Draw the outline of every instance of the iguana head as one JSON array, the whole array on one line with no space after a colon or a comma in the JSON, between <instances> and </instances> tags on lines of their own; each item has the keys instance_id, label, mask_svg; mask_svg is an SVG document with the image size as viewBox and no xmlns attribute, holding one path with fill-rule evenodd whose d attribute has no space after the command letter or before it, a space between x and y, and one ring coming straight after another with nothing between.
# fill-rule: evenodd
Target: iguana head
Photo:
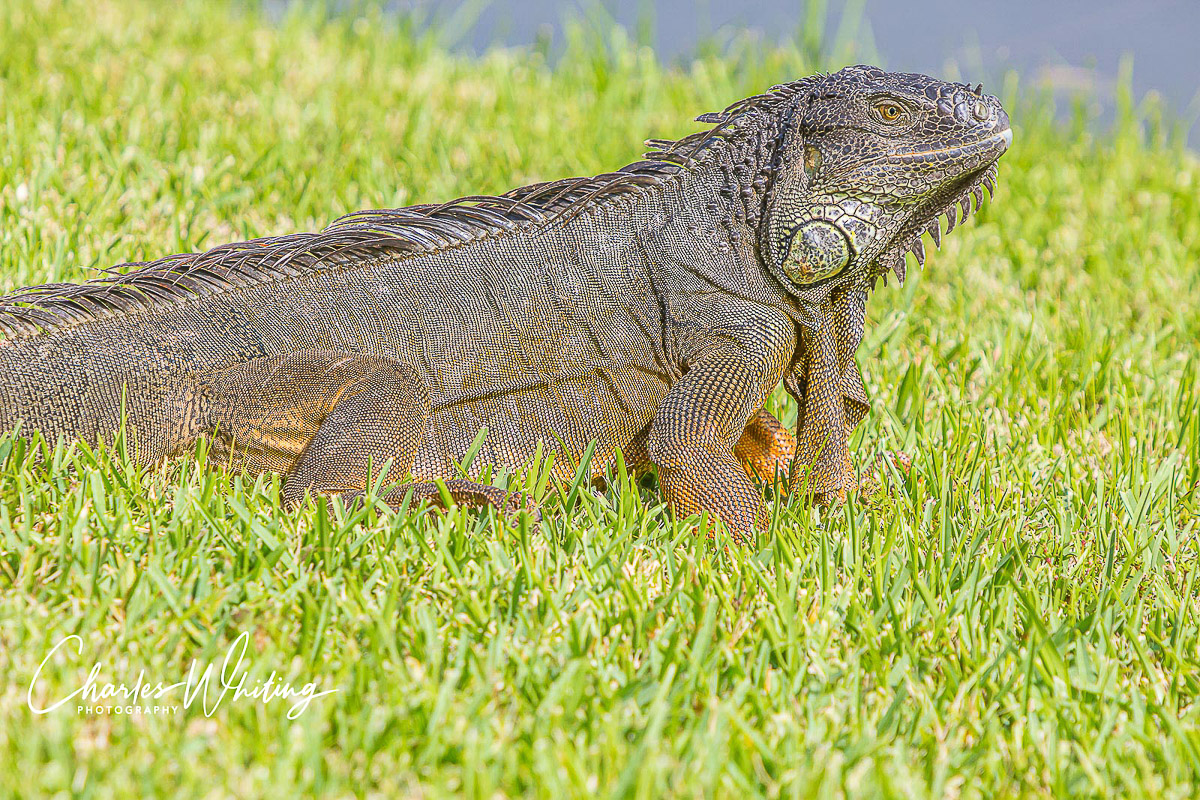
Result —
<instances>
[{"instance_id":1,"label":"iguana head","mask_svg":"<svg viewBox=\"0 0 1200 800\"><path fill-rule=\"evenodd\" d=\"M923 232L940 244L939 216L946 216L947 232L965 217L982 202L982 186L993 191L997 161L1013 140L1008 117L996 98L982 93L982 88L941 81L919 74L888 73L873 67L857 66L790 85L796 101L786 109L760 236L760 248L769 267L790 291L798 293L839 278L870 280L890 269L903 279L905 253L911 250L920 263L924 262Z\"/></svg>"}]
</instances>

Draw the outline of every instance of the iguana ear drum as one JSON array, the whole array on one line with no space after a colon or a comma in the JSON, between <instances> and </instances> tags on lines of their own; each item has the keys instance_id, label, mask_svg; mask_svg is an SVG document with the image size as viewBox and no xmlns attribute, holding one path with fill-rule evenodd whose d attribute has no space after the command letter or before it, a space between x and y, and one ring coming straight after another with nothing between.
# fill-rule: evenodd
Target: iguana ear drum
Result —
<instances>
[{"instance_id":1,"label":"iguana ear drum","mask_svg":"<svg viewBox=\"0 0 1200 800\"><path fill-rule=\"evenodd\" d=\"M820 220L810 220L797 228L791 236L782 265L783 271L791 281L798 285L809 285L837 275L847 266L851 257L849 242L844 233L836 225Z\"/></svg>"}]
</instances>

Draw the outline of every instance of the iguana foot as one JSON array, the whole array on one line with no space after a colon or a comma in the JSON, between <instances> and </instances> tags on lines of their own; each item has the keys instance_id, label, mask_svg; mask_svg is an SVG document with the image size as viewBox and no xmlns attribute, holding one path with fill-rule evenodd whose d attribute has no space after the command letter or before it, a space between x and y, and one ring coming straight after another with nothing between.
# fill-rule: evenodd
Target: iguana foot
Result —
<instances>
[{"instance_id":1,"label":"iguana foot","mask_svg":"<svg viewBox=\"0 0 1200 800\"><path fill-rule=\"evenodd\" d=\"M792 492L803 490L811 500L812 505L823 508L835 508L845 503L848 494L857 492L860 487L856 473L847 456L845 463L830 470L827 464L807 472L807 481L797 476L791 487Z\"/></svg>"},{"instance_id":2,"label":"iguana foot","mask_svg":"<svg viewBox=\"0 0 1200 800\"><path fill-rule=\"evenodd\" d=\"M811 494L813 505L822 508L836 508L844 504L847 496L847 490L842 489L831 491L818 491Z\"/></svg>"},{"instance_id":3,"label":"iguana foot","mask_svg":"<svg viewBox=\"0 0 1200 800\"><path fill-rule=\"evenodd\" d=\"M535 524L542 520L540 505L531 497L521 492L506 492L499 488L462 479L450 479L443 482L451 499L451 503L476 507L489 506L504 514L505 519L512 525L516 525L522 512L527 513ZM430 481L400 484L381 498L393 509L399 509L410 491L414 502L425 500L444 511L447 507L437 482ZM362 491L342 494L344 504L348 506L361 500L364 495Z\"/></svg>"}]
</instances>

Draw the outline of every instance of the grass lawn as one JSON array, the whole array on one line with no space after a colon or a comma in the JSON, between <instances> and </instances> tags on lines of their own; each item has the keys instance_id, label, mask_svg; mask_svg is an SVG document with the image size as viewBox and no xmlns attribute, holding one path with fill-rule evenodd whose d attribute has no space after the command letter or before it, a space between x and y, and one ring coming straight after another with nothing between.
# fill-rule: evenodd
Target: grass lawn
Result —
<instances>
[{"instance_id":1,"label":"grass lawn","mask_svg":"<svg viewBox=\"0 0 1200 800\"><path fill-rule=\"evenodd\" d=\"M1052 110L1014 76L999 90L1014 120L1015 144L1003 160L997 200L948 239L924 270L873 295L860 354L873 411L853 441L864 490L832 514L778 501L771 533L752 548L722 547L666 513L654 484L615 477L605 492L548 484L544 523L512 529L488 514L326 516L320 509L281 513L279 480L207 470L203 453L139 471L115 454L72 448L39 462L8 436L0 444L0 796L511 796L960 797L1093 795L1191 797L1200 792L1200 372L1200 160L1158 133L1154 110L1127 99L1112 133L1054 123ZM88 277L95 268L257 236L316 229L346 211L438 200L612 168L637 158L642 139L696 131L693 115L829 65L815 48L774 49L747 42L671 69L618 33L576 33L553 69L538 52L496 52L470 61L377 16L333 20L298 13L276 22L225 4L7 0L0 5L0 289ZM228 697L207 715L199 700L173 714L31 713L26 692L39 707L71 694L99 662L101 683L183 681L193 660L217 665L241 641L248 689L275 678L332 691L288 717L291 702ZM795 419L782 391L774 408Z\"/></svg>"}]
</instances>

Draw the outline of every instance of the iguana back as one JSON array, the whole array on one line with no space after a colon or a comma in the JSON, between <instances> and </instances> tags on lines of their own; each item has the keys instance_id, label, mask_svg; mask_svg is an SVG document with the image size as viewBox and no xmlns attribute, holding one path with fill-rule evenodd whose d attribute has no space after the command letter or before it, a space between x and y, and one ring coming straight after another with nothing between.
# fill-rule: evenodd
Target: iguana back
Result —
<instances>
[{"instance_id":1,"label":"iguana back","mask_svg":"<svg viewBox=\"0 0 1200 800\"><path fill-rule=\"evenodd\" d=\"M460 457L483 425L491 430L483 456L513 468L523 462L530 438L540 429L576 443L598 437L607 448L625 444L648 421L671 380L662 338L662 317L645 264L632 239L600 241L595 226L578 225L569 230L531 231L417 255L374 255L340 266L91 319L3 343L0 354L6 374L2 425L11 427L18 408L27 424L46 433L94 440L119 426L123 391L127 422L142 435L145 461L186 448L201 429L210 432L232 387L220 377L233 366L261 370L263 384L281 381L277 359L297 352L324 351L390 359L404 365L425 388L432 416L426 474L447 475L449 463L433 455ZM308 440L279 443L296 456Z\"/></svg>"}]
</instances>

